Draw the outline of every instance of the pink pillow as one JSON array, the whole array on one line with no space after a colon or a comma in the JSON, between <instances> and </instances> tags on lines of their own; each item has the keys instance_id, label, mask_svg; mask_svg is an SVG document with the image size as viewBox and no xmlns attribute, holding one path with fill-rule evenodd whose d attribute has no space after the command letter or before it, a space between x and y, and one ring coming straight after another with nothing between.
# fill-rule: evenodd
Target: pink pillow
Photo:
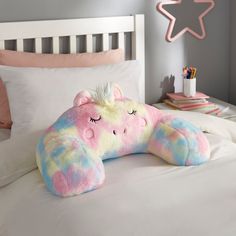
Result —
<instances>
[{"instance_id":1,"label":"pink pillow","mask_svg":"<svg viewBox=\"0 0 236 236\"><path fill-rule=\"evenodd\" d=\"M0 50L0 65L12 66L21 67L45 67L49 68L70 67L87 67L100 65L105 64L109 64L118 63L124 61L124 53L122 49L114 49L116 50L111 50L103 52L95 53L91 53L69 54L40 54L25 52L19 52L7 50Z\"/></svg>"},{"instance_id":2,"label":"pink pillow","mask_svg":"<svg viewBox=\"0 0 236 236\"><path fill-rule=\"evenodd\" d=\"M0 50L0 65L12 66L19 67L45 67L49 68L72 67L88 67L107 64L111 64L118 63L124 61L124 51L121 49L111 50L102 52L94 53L67 54L40 54L25 52L19 52L7 50ZM0 80L0 128L10 128L12 123L7 95L5 87L1 79Z\"/></svg>"}]
</instances>

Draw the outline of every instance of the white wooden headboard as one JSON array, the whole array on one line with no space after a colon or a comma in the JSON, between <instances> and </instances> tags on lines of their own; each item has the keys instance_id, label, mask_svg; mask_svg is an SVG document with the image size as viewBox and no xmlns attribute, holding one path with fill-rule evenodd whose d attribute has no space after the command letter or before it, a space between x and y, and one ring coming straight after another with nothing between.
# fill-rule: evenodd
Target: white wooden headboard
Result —
<instances>
[{"instance_id":1,"label":"white wooden headboard","mask_svg":"<svg viewBox=\"0 0 236 236\"><path fill-rule=\"evenodd\" d=\"M93 35L102 34L102 50L104 51L109 49L109 34L116 33L118 34L118 48L125 49L125 33L132 33L131 46L132 44L132 58L140 61L143 69L141 81L139 82L143 92L141 95L144 102L145 92L145 58L144 15L139 14L134 16L107 17L99 18L89 18L75 19L59 20L37 21L13 22L0 23L0 49L5 49L6 41L11 40L16 40L16 51L24 51L24 39L34 39L34 51L37 53L42 53L42 42L43 38L52 38L52 53L59 53L60 51L59 37L69 37L69 49L70 53L76 53L77 43L76 37L78 36L85 35L86 39L86 52L93 52Z\"/></svg>"}]
</instances>

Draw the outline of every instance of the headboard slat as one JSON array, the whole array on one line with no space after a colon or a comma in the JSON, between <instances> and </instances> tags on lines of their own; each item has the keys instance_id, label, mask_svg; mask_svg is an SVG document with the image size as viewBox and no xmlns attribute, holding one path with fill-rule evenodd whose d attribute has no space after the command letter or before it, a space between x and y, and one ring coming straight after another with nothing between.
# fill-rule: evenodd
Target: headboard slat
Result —
<instances>
[{"instance_id":1,"label":"headboard slat","mask_svg":"<svg viewBox=\"0 0 236 236\"><path fill-rule=\"evenodd\" d=\"M86 52L89 52L87 53L92 52L93 52L93 38L91 34L87 35L86 36Z\"/></svg>"},{"instance_id":2,"label":"headboard slat","mask_svg":"<svg viewBox=\"0 0 236 236\"><path fill-rule=\"evenodd\" d=\"M22 39L17 39L17 44L16 45L17 51L23 52L24 50L24 40Z\"/></svg>"},{"instance_id":3,"label":"headboard slat","mask_svg":"<svg viewBox=\"0 0 236 236\"><path fill-rule=\"evenodd\" d=\"M70 53L76 53L77 50L75 49L77 48L76 45L76 36L72 35L74 36L70 36L70 44L69 42Z\"/></svg>"},{"instance_id":4,"label":"headboard slat","mask_svg":"<svg viewBox=\"0 0 236 236\"><path fill-rule=\"evenodd\" d=\"M5 49L5 44L4 40L0 40L0 49Z\"/></svg>"},{"instance_id":5,"label":"headboard slat","mask_svg":"<svg viewBox=\"0 0 236 236\"><path fill-rule=\"evenodd\" d=\"M109 49L109 35L110 34L107 33L103 34L102 43L103 52L104 51L110 50Z\"/></svg>"},{"instance_id":6,"label":"headboard slat","mask_svg":"<svg viewBox=\"0 0 236 236\"><path fill-rule=\"evenodd\" d=\"M53 37L53 41L52 42L53 46L52 50L53 48L53 53L55 54L59 54L60 50L59 51L60 47L59 42L59 37Z\"/></svg>"},{"instance_id":7,"label":"headboard slat","mask_svg":"<svg viewBox=\"0 0 236 236\"><path fill-rule=\"evenodd\" d=\"M122 49L125 49L124 32L120 32L118 35L118 47Z\"/></svg>"},{"instance_id":8,"label":"headboard slat","mask_svg":"<svg viewBox=\"0 0 236 236\"><path fill-rule=\"evenodd\" d=\"M38 53L42 53L42 38L36 38L35 41L35 52Z\"/></svg>"}]
</instances>

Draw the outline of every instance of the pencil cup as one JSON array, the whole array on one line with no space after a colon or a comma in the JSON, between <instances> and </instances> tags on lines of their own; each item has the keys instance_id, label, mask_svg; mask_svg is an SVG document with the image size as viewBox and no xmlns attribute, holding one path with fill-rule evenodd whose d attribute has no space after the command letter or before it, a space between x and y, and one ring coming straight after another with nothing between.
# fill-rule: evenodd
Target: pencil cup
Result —
<instances>
[{"instance_id":1,"label":"pencil cup","mask_svg":"<svg viewBox=\"0 0 236 236\"><path fill-rule=\"evenodd\" d=\"M187 97L191 97L195 96L196 92L196 78L192 78L194 79L184 79L184 83L183 90L185 96Z\"/></svg>"}]
</instances>

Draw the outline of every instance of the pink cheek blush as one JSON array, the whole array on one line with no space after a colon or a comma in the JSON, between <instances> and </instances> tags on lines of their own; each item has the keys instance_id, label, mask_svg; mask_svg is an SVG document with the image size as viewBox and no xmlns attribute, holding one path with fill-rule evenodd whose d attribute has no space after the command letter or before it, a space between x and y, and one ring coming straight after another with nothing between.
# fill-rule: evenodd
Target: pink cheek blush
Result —
<instances>
[{"instance_id":1,"label":"pink cheek blush","mask_svg":"<svg viewBox=\"0 0 236 236\"><path fill-rule=\"evenodd\" d=\"M84 136L86 139L90 139L94 138L94 133L93 129L89 128L90 129L86 129L84 132Z\"/></svg>"},{"instance_id":2,"label":"pink cheek blush","mask_svg":"<svg viewBox=\"0 0 236 236\"><path fill-rule=\"evenodd\" d=\"M145 118L139 118L139 123L141 127L145 127L147 124L147 122Z\"/></svg>"}]
</instances>

